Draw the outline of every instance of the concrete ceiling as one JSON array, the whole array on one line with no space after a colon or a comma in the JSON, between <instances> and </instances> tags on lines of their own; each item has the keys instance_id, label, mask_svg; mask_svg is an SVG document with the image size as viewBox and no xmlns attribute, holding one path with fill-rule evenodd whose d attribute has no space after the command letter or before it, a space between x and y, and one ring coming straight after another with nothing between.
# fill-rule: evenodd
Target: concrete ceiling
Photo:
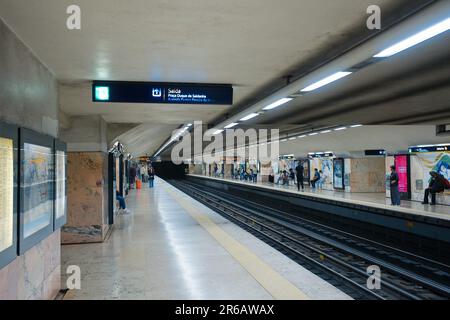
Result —
<instances>
[{"instance_id":1,"label":"concrete ceiling","mask_svg":"<svg viewBox=\"0 0 450 320\"><path fill-rule=\"evenodd\" d=\"M169 137L169 132L178 125L195 120L207 122L230 113L262 95L267 95L283 78L306 66L311 67L311 61L319 62L328 53L345 50L347 45L363 35L370 35L366 27L366 10L369 5L380 5L384 19L395 13L400 16L404 11L431 1L407 0L244 0L217 1L213 0L128 0L77 0L82 16L82 30L71 31L66 28L66 8L75 2L69 0L0 0L0 16L54 74L60 82L60 108L69 115L100 115L109 123L145 123L145 129L133 133L144 135L143 140L163 141ZM234 88L234 106L151 105L91 103L89 80L107 80L230 83ZM295 118L292 113L280 112L265 120L283 123L302 123L302 118ZM373 73L361 74L349 87L355 84L370 85ZM315 103L332 104L335 93L329 93L328 100L312 100L309 105L312 111ZM311 112L311 123L321 116ZM153 151L158 147L148 145L147 153ZM301 107L291 109L298 113ZM152 132L147 125L154 126Z\"/></svg>"},{"instance_id":2,"label":"concrete ceiling","mask_svg":"<svg viewBox=\"0 0 450 320\"><path fill-rule=\"evenodd\" d=\"M55 74L59 80L66 82L85 80L125 80L230 83L234 85L234 105L248 98L262 86L271 81L285 76L292 67L365 30L366 10L369 5L380 5L384 12L407 2L402 0L312 0L308 1L288 0L281 1L269 0L234 0L222 1L200 0L189 1L181 0L136 0L122 1L100 0L78 0L82 15L82 30L72 32L66 28L66 7L74 2L67 0L0 0L1 17ZM68 102L63 108L70 114L92 112L89 104L77 108ZM140 110L119 110L123 113L142 115ZM224 108L214 110L217 115L223 113ZM114 108L103 113L118 113ZM202 111L206 107L196 107ZM80 95L87 93L80 90Z\"/></svg>"},{"instance_id":3,"label":"concrete ceiling","mask_svg":"<svg viewBox=\"0 0 450 320\"><path fill-rule=\"evenodd\" d=\"M336 83L305 96L297 98L283 107L266 114L258 121L268 124L276 123L307 124L312 127L330 124L349 124L353 123L374 124L386 123L395 124L432 123L439 124L450 120L450 80L448 76L450 72L450 32L447 33L379 63L367 67Z\"/></svg>"},{"instance_id":4,"label":"concrete ceiling","mask_svg":"<svg viewBox=\"0 0 450 320\"><path fill-rule=\"evenodd\" d=\"M158 148L172 132L177 127L160 124L150 124L146 123L137 126L120 135L116 136L112 139L110 144L114 143L114 141L120 141L125 147L127 152L137 157L146 155L150 156L152 152Z\"/></svg>"},{"instance_id":5,"label":"concrete ceiling","mask_svg":"<svg viewBox=\"0 0 450 320\"><path fill-rule=\"evenodd\" d=\"M308 136L304 138L280 142L280 154L293 154L299 157L305 157L310 152L321 152L332 151L338 156L360 155L364 150L375 149L383 149L391 153L403 152L407 152L409 146L431 144L448 143L450 136L436 136L436 128L432 125L370 125L339 131L333 131L329 133L312 136Z\"/></svg>"}]
</instances>

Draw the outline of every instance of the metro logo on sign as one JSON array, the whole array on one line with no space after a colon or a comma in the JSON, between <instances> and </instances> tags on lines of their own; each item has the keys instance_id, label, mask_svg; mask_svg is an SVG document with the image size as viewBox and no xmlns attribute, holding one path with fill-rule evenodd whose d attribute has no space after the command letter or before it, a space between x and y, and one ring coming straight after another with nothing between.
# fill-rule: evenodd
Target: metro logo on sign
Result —
<instances>
[{"instance_id":1,"label":"metro logo on sign","mask_svg":"<svg viewBox=\"0 0 450 320\"><path fill-rule=\"evenodd\" d=\"M153 88L152 91L152 96L157 98L162 97L162 89L160 88Z\"/></svg>"}]
</instances>

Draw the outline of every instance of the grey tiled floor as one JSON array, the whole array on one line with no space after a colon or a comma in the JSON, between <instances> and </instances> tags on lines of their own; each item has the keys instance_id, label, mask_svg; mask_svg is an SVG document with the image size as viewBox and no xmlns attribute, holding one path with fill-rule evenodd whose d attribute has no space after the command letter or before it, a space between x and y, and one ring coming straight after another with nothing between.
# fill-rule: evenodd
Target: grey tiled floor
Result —
<instances>
[{"instance_id":1,"label":"grey tiled floor","mask_svg":"<svg viewBox=\"0 0 450 320\"><path fill-rule=\"evenodd\" d=\"M200 225L175 201L162 186L165 182L158 179L154 190L144 186L143 190L132 190L127 200L128 205L133 213L116 217L116 224L110 237L106 242L99 244L69 245L62 247L63 271L69 265L78 265L81 269L81 290L70 290L64 299L273 299L268 291L242 266ZM192 203L231 236L249 249L272 268L313 299L348 299L349 297L256 238L192 199ZM177 190L179 197L188 197Z\"/></svg>"}]
</instances>

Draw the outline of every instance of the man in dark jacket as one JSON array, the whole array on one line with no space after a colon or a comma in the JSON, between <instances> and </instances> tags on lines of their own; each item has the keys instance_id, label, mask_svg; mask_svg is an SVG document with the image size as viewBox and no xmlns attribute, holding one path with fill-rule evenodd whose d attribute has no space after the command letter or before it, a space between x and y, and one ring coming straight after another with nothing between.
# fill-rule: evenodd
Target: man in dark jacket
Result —
<instances>
[{"instance_id":1,"label":"man in dark jacket","mask_svg":"<svg viewBox=\"0 0 450 320\"><path fill-rule=\"evenodd\" d=\"M296 170L297 182L298 191L300 191L300 187L301 185L301 189L304 190L304 168L301 162L299 162L299 163L295 169Z\"/></svg>"},{"instance_id":2,"label":"man in dark jacket","mask_svg":"<svg viewBox=\"0 0 450 320\"><path fill-rule=\"evenodd\" d=\"M312 189L316 189L315 188L316 183L320 180L321 177L318 169L316 167L314 170L314 176L312 180L311 181L311 185Z\"/></svg>"},{"instance_id":3,"label":"man in dark jacket","mask_svg":"<svg viewBox=\"0 0 450 320\"><path fill-rule=\"evenodd\" d=\"M445 186L441 178L437 172L433 171L430 172L431 178L429 183L429 187L425 189L424 198L424 202L423 200L422 204L428 204L429 196L431 192L431 201L430 205L435 205L436 203L436 193L444 192Z\"/></svg>"},{"instance_id":4,"label":"man in dark jacket","mask_svg":"<svg viewBox=\"0 0 450 320\"><path fill-rule=\"evenodd\" d=\"M393 165L389 168L391 168L391 173L389 178L390 184L391 205L400 205L400 195L398 187L399 183L399 178L395 165Z\"/></svg>"}]
</instances>

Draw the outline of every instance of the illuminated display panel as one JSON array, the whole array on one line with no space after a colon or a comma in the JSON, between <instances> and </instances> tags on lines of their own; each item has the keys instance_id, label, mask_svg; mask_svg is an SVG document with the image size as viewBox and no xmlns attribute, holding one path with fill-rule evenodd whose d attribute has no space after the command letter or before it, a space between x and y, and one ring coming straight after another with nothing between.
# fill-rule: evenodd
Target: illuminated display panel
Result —
<instances>
[{"instance_id":1,"label":"illuminated display panel","mask_svg":"<svg viewBox=\"0 0 450 320\"><path fill-rule=\"evenodd\" d=\"M65 215L66 209L67 198L66 191L66 155L64 151L56 151L56 157L55 155L56 163L56 174L55 179L56 183L55 206L55 214L57 219Z\"/></svg>"},{"instance_id":2,"label":"illuminated display panel","mask_svg":"<svg viewBox=\"0 0 450 320\"><path fill-rule=\"evenodd\" d=\"M55 196L54 192L55 186L54 172L55 154L54 150L55 144L55 138L24 128L20 128L20 193L19 197L20 201L19 206L20 211L19 218L19 254L22 254L46 238L54 231L55 221Z\"/></svg>"},{"instance_id":3,"label":"illuminated display panel","mask_svg":"<svg viewBox=\"0 0 450 320\"><path fill-rule=\"evenodd\" d=\"M14 237L14 149L13 140L11 139L0 137L0 252L11 247L13 245Z\"/></svg>"},{"instance_id":4,"label":"illuminated display panel","mask_svg":"<svg viewBox=\"0 0 450 320\"><path fill-rule=\"evenodd\" d=\"M52 171L53 169L53 156L51 148L27 143L24 144L22 166L23 164L23 181L22 188L24 196L22 209L24 214L23 237L27 238L48 226L52 223L53 205L52 193L53 187Z\"/></svg>"},{"instance_id":5,"label":"illuminated display panel","mask_svg":"<svg viewBox=\"0 0 450 320\"><path fill-rule=\"evenodd\" d=\"M18 170L17 162L18 156L18 127L0 122L0 269L7 265L17 257L17 204L18 182L17 176Z\"/></svg>"}]
</instances>

